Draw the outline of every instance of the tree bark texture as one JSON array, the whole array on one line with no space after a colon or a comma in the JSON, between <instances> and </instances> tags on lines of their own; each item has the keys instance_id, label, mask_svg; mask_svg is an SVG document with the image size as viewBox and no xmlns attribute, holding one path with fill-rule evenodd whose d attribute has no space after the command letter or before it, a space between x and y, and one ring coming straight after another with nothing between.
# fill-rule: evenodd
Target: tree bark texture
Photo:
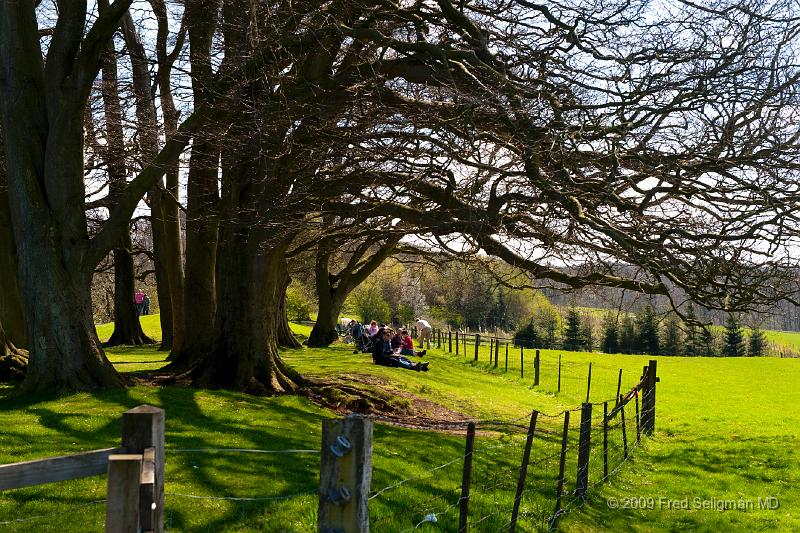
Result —
<instances>
[{"instance_id":1,"label":"tree bark texture","mask_svg":"<svg viewBox=\"0 0 800 533\"><path fill-rule=\"evenodd\" d=\"M185 327L184 310L184 286L183 253L181 233L179 196L179 170L177 161L166 168L166 186L160 201L164 239L164 246L162 252L162 261L169 287L171 311L171 339L162 338L162 349L170 349L174 352L180 352L183 344ZM179 33L172 52L167 53L167 43L169 35L169 20L164 0L151 0L150 2L157 19L158 27L156 39L156 50L158 66L158 81L165 137L170 138L178 132L178 114L174 102L171 83L172 66L182 48L186 33L183 27Z\"/></svg>"},{"instance_id":2,"label":"tree bark texture","mask_svg":"<svg viewBox=\"0 0 800 533\"><path fill-rule=\"evenodd\" d=\"M2 128L0 126L0 322L5 328L5 337L16 346L24 348L28 346L27 335L18 271L18 256L13 234L12 221L10 217L5 171L3 140Z\"/></svg>"},{"instance_id":3,"label":"tree bark texture","mask_svg":"<svg viewBox=\"0 0 800 533\"><path fill-rule=\"evenodd\" d=\"M141 345L153 343L152 339L146 336L141 327L134 297L135 289L134 269L130 231L126 230L120 240L118 247L113 250L114 266L114 330L106 346L127 345ZM103 61L102 78L102 92L105 115L107 144L105 148L111 201L118 197L127 185L128 172L125 157L125 144L122 121L122 112L119 95L116 54L113 42L109 42L108 49ZM108 10L108 0L101 0L98 4L101 14Z\"/></svg>"},{"instance_id":4,"label":"tree bark texture","mask_svg":"<svg viewBox=\"0 0 800 533\"><path fill-rule=\"evenodd\" d=\"M219 147L208 130L207 131L195 137L192 147L187 189L186 253L184 288L184 341L179 353L174 351L173 363L169 366L177 371L192 368L200 355L212 345L216 302L216 290L215 286L218 232L217 204L219 200L218 183ZM213 75L210 62L212 35L217 22L217 2L207 0L187 3L186 15L191 45L190 58L195 106L203 105L211 99L207 89Z\"/></svg>"},{"instance_id":5,"label":"tree bark texture","mask_svg":"<svg viewBox=\"0 0 800 533\"><path fill-rule=\"evenodd\" d=\"M390 236L386 242L380 242L367 240L354 250L347 263L337 275L330 273L331 258L336 249L336 244L333 237L324 237L318 246L315 267L315 280L319 307L317 319L308 340L308 347L326 347L339 337L336 327L341 309L348 295L374 272L392 252L401 235Z\"/></svg>"},{"instance_id":6,"label":"tree bark texture","mask_svg":"<svg viewBox=\"0 0 800 533\"><path fill-rule=\"evenodd\" d=\"M131 2L116 2L112 13L95 21L91 39L83 40L85 5L66 3L62 5L45 62L40 48L34 1L0 2L0 104L4 134L9 203L15 241L18 248L20 283L24 300L30 351L29 365L21 392L54 392L120 386L124 383L103 352L93 324L90 296L91 273L95 265L85 259L107 253L93 246L88 237L84 210L83 139L83 115L90 88L101 66L101 59L121 13Z\"/></svg>"}]
</instances>

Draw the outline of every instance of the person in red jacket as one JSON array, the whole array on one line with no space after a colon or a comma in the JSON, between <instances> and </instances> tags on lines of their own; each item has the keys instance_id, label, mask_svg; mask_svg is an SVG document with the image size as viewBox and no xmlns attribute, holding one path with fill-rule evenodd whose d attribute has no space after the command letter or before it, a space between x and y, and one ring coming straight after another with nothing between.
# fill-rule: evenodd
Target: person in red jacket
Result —
<instances>
[{"instance_id":1,"label":"person in red jacket","mask_svg":"<svg viewBox=\"0 0 800 533\"><path fill-rule=\"evenodd\" d=\"M407 330L403 330L402 333L403 338L402 340L401 355L423 356L426 354L426 350L424 350L417 352L414 349L413 339L410 335Z\"/></svg>"}]
</instances>

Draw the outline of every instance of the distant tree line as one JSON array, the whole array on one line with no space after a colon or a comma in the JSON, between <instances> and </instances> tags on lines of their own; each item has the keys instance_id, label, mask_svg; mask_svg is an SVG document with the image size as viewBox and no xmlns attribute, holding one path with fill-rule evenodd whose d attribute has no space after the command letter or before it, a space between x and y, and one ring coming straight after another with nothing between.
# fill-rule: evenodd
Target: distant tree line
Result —
<instances>
[{"instance_id":1,"label":"distant tree line","mask_svg":"<svg viewBox=\"0 0 800 533\"><path fill-rule=\"evenodd\" d=\"M685 313L685 319L681 320L675 313L670 313L664 318L660 318L653 307L648 305L637 316L626 312L623 316L607 314L602 322L598 347L600 351L607 353L640 354L679 356L720 356L733 357L765 355L767 346L764 333L756 326L746 335L737 316L728 314L723 331L699 323L696 319L694 308L690 303ZM543 336L532 320L517 331L514 338L514 344L532 348L547 348L558 347L572 351L592 351L596 345L591 318L578 312L575 307L569 307L563 319L562 342L557 345Z\"/></svg>"}]
</instances>

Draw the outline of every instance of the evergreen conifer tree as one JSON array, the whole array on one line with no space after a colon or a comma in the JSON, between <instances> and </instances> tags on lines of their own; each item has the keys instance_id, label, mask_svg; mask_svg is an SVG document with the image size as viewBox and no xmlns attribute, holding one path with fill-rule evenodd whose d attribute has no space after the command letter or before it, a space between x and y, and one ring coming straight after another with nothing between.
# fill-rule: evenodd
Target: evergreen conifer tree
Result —
<instances>
[{"instance_id":1,"label":"evergreen conifer tree","mask_svg":"<svg viewBox=\"0 0 800 533\"><path fill-rule=\"evenodd\" d=\"M663 351L664 355L669 355L673 356L678 355L682 355L684 351L682 341L682 337L677 318L676 316L671 314L665 323L664 334Z\"/></svg>"},{"instance_id":2,"label":"evergreen conifer tree","mask_svg":"<svg viewBox=\"0 0 800 533\"><path fill-rule=\"evenodd\" d=\"M695 324L696 316L694 306L692 302L689 302L685 315L686 319L684 323L685 338L684 345L684 355L691 356L701 355L702 351L702 341L701 334L698 330L698 326Z\"/></svg>"},{"instance_id":3,"label":"evergreen conifer tree","mask_svg":"<svg viewBox=\"0 0 800 533\"><path fill-rule=\"evenodd\" d=\"M763 356L766 350L766 339L763 332L760 328L756 327L751 330L748 341L748 356Z\"/></svg>"},{"instance_id":4,"label":"evergreen conifer tree","mask_svg":"<svg viewBox=\"0 0 800 533\"><path fill-rule=\"evenodd\" d=\"M594 334L590 318L585 316L583 319L583 326L581 330L582 344L582 349L589 352L593 351L594 345Z\"/></svg>"},{"instance_id":5,"label":"evergreen conifer tree","mask_svg":"<svg viewBox=\"0 0 800 533\"><path fill-rule=\"evenodd\" d=\"M710 327L703 327L700 337L699 351L695 355L717 356L717 339Z\"/></svg>"},{"instance_id":6,"label":"evergreen conifer tree","mask_svg":"<svg viewBox=\"0 0 800 533\"><path fill-rule=\"evenodd\" d=\"M601 349L604 353L619 353L620 349L619 342L619 336L617 320L609 314L606 317L603 324L603 335Z\"/></svg>"},{"instance_id":7,"label":"evergreen conifer tree","mask_svg":"<svg viewBox=\"0 0 800 533\"><path fill-rule=\"evenodd\" d=\"M564 343L563 345L565 350L576 351L580 350L584 343L582 337L582 326L580 316L575 308L571 307L568 311L565 321L566 322L564 332Z\"/></svg>"},{"instance_id":8,"label":"evergreen conifer tree","mask_svg":"<svg viewBox=\"0 0 800 533\"><path fill-rule=\"evenodd\" d=\"M623 321L622 327L619 336L619 348L621 353L628 354L636 353L637 347L637 338L635 326L633 319L628 315L626 315Z\"/></svg>"},{"instance_id":9,"label":"evergreen conifer tree","mask_svg":"<svg viewBox=\"0 0 800 533\"><path fill-rule=\"evenodd\" d=\"M731 314L729 314L726 320L725 327L725 334L723 350L722 352L724 356L731 357L740 357L745 355L746 351L744 339L744 336L736 318Z\"/></svg>"},{"instance_id":10,"label":"evergreen conifer tree","mask_svg":"<svg viewBox=\"0 0 800 533\"><path fill-rule=\"evenodd\" d=\"M661 353L660 337L657 318L654 310L652 306L648 304L645 308L643 313L637 318L638 334L638 340L637 344L638 352L653 355L657 355Z\"/></svg>"}]
</instances>

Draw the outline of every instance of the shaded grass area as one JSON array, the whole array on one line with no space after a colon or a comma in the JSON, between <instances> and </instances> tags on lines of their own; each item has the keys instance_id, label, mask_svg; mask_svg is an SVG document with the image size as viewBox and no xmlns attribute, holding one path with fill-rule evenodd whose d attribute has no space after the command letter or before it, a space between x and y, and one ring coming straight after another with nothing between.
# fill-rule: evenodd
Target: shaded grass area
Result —
<instances>
[{"instance_id":1,"label":"shaded grass area","mask_svg":"<svg viewBox=\"0 0 800 533\"><path fill-rule=\"evenodd\" d=\"M560 520L560 531L800 530L798 446L800 361L769 358L720 359L659 357L657 435L632 452L632 458L604 485L599 485L603 459L595 445L591 458L589 501ZM266 450L319 449L321 419L334 414L300 397L257 398L233 393L172 387L135 387L125 390L59 397L11 398L0 388L0 462L10 462L118 445L122 411L145 402L167 410L167 475L166 526L169 531L315 531L319 454L257 454L189 451L198 449L249 448ZM540 530L553 512L562 409L577 407L586 397L588 365L592 361L591 401L598 402L615 396L619 368L623 368L623 391L636 382L649 357L562 352L562 391L558 392L558 352L541 351L540 385L533 387L533 352L525 352L524 376L520 376L519 350L509 351L509 371L505 373L505 349L501 347L498 369L489 363L488 344L479 349L479 361L434 349L429 355L431 372L421 373L375 366L367 354L352 354L348 346L284 351L284 359L307 376L348 380L358 387L365 375L370 385L402 393L415 409L415 397L432 401L479 420L469 524L472 531L498 531L508 522L530 408L558 417L540 417L518 531ZM463 429L446 432L419 431L377 423L375 430L374 465L370 512L373 532L395 532L419 526L420 531L456 531L464 444ZM0 531L102 531L105 506L91 503L105 498L105 476L0 493ZM753 498L773 495L781 500L780 510L727 511L651 509L608 509L606 498L638 497L673 500L700 498ZM115 347L108 355L122 373L146 371L163 366L166 354L151 347ZM574 490L578 412L571 415L566 491ZM616 422L611 432L611 467L622 462L621 429ZM633 413L628 409L629 441L633 449ZM47 516L27 522L6 522L39 515ZM596 428L603 408L595 409L593 423ZM251 501L206 498L257 498ZM498 418L512 425L489 424Z\"/></svg>"}]
</instances>

